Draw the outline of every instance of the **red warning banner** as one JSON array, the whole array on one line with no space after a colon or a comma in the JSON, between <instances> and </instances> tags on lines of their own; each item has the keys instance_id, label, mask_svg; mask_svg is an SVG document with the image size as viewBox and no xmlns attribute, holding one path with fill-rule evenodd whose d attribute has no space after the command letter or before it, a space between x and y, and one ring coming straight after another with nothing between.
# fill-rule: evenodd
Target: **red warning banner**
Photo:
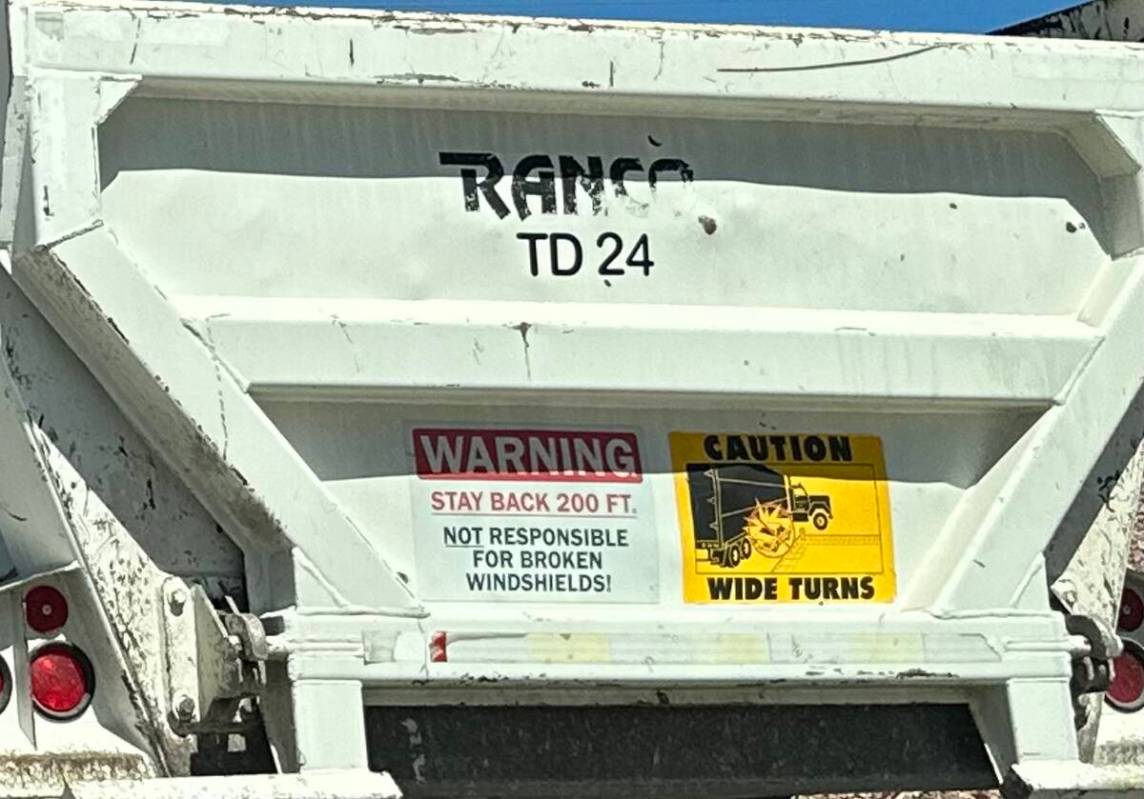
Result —
<instances>
[{"instance_id":1,"label":"red warning banner","mask_svg":"<svg viewBox=\"0 0 1144 799\"><path fill-rule=\"evenodd\" d=\"M416 469L420 478L428 480L474 480L615 483L638 483L643 480L637 437L633 433L576 431L444 428L420 428L412 431Z\"/></svg>"}]
</instances>

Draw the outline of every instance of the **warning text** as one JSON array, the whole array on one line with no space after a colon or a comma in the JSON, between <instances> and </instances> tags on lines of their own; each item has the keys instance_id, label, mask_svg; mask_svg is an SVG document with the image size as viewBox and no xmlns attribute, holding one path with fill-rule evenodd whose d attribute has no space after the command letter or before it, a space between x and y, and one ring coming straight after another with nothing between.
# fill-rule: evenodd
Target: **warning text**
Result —
<instances>
[{"instance_id":1,"label":"warning text","mask_svg":"<svg viewBox=\"0 0 1144 799\"><path fill-rule=\"evenodd\" d=\"M429 598L447 600L545 602L646 602L658 599L656 539L649 488L643 480L638 441L635 433L619 432L444 428L416 428L411 433L417 476L414 501L418 590Z\"/></svg>"}]
</instances>

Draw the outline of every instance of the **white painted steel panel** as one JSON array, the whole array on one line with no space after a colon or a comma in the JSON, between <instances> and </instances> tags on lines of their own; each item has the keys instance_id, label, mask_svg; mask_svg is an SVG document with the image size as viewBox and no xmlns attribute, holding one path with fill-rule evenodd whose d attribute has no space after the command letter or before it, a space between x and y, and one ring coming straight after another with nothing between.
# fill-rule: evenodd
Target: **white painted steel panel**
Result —
<instances>
[{"instance_id":1,"label":"white painted steel panel","mask_svg":"<svg viewBox=\"0 0 1144 799\"><path fill-rule=\"evenodd\" d=\"M244 552L253 606L282 618L297 725L309 742L337 724L324 699L496 678L537 686L794 684L846 702L876 687L905 702L936 696L972 704L999 770L1018 760L1075 757L1068 686L1075 643L1049 604L1045 549L1074 547L1132 438L1144 373L1144 278L1141 163L1144 158L1144 49L1003 39L543 21L137 4L19 4L2 197L15 279ZM479 598L457 586L474 570L440 562L444 524L430 512L446 490L513 494L517 507L464 506L486 528L516 512L609 528L638 516L640 544L603 567L578 544L544 545L575 578L617 568L639 585L583 600L561 588ZM432 428L469 442L428 472L419 466L414 431ZM604 432L636 441L638 474L593 465ZM312 756L343 768L362 766L359 742ZM498 574L520 574L529 545L499 543L515 560Z\"/></svg>"}]
</instances>

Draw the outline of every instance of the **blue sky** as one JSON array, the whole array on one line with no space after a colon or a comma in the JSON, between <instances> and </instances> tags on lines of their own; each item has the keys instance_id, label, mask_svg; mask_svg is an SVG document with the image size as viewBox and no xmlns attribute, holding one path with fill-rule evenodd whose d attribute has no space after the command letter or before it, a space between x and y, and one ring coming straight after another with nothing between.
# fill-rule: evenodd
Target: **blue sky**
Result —
<instances>
[{"instance_id":1,"label":"blue sky","mask_svg":"<svg viewBox=\"0 0 1144 799\"><path fill-rule=\"evenodd\" d=\"M1045 0L649 0L308 0L307 4L430 10L698 22L744 23L966 32L985 32L1069 6L1076 3Z\"/></svg>"}]
</instances>

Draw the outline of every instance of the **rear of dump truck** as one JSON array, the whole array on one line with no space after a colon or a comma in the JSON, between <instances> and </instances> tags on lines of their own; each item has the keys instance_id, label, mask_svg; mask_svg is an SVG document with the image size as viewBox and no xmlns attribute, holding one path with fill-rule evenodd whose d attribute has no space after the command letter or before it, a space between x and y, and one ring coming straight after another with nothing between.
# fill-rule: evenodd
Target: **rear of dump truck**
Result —
<instances>
[{"instance_id":1,"label":"rear of dump truck","mask_svg":"<svg viewBox=\"0 0 1144 799\"><path fill-rule=\"evenodd\" d=\"M753 796L858 789L1007 787L1015 796L1096 787L1130 796L1144 777L1082 765L1119 643L1111 631L1140 484L1144 367L1144 49L1095 43L135 4L35 2L9 7L10 66L0 183L0 384L0 679L0 779L11 796L164 796Z\"/></svg>"}]
</instances>

